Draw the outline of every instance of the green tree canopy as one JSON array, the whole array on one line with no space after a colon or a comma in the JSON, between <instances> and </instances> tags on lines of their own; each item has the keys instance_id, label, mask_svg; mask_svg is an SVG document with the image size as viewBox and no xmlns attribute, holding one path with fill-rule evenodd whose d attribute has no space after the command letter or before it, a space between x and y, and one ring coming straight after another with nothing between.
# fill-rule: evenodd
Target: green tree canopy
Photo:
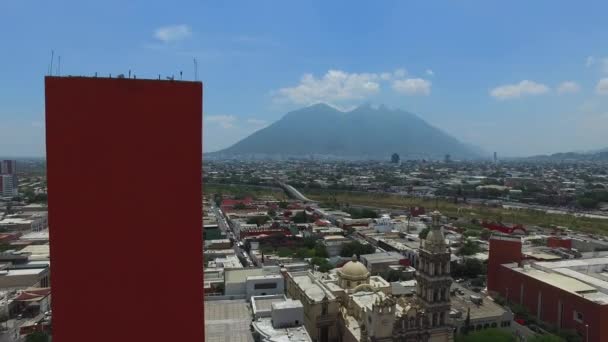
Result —
<instances>
[{"instance_id":1,"label":"green tree canopy","mask_svg":"<svg viewBox=\"0 0 608 342\"><path fill-rule=\"evenodd\" d=\"M363 244L358 241L353 241L343 245L340 255L343 257L350 257L354 255L359 256L365 254L371 254L375 252L375 247L369 244Z\"/></svg>"},{"instance_id":2,"label":"green tree canopy","mask_svg":"<svg viewBox=\"0 0 608 342\"><path fill-rule=\"evenodd\" d=\"M428 228L424 228L419 234L419 238L422 239L426 239L427 236L430 230L430 228L426 227Z\"/></svg>"},{"instance_id":3,"label":"green tree canopy","mask_svg":"<svg viewBox=\"0 0 608 342\"><path fill-rule=\"evenodd\" d=\"M35 332L28 335L27 336L25 341L28 342L47 342L50 340L48 334L43 332Z\"/></svg>"},{"instance_id":4,"label":"green tree canopy","mask_svg":"<svg viewBox=\"0 0 608 342\"><path fill-rule=\"evenodd\" d=\"M486 329L479 331L473 332L467 335L458 335L456 338L456 342L485 342L489 341L496 342L516 342L515 336L511 333L507 331L498 329Z\"/></svg>"},{"instance_id":5,"label":"green tree canopy","mask_svg":"<svg viewBox=\"0 0 608 342\"><path fill-rule=\"evenodd\" d=\"M531 337L527 339L527 342L567 342L566 340L558 336L551 334L544 334L542 335L538 335Z\"/></svg>"}]
</instances>

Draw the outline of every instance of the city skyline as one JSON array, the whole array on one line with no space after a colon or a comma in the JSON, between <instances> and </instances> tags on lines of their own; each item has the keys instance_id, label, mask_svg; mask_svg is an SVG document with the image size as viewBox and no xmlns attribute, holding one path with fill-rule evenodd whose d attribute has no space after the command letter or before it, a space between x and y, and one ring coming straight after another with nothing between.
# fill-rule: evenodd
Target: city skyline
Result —
<instances>
[{"instance_id":1,"label":"city skyline","mask_svg":"<svg viewBox=\"0 0 608 342\"><path fill-rule=\"evenodd\" d=\"M608 126L608 50L602 47L602 39L608 30L602 16L608 5L598 1L585 4L563 4L558 7L547 1L531 3L521 1L496 5L477 1L464 4L405 4L394 2L366 6L347 2L300 4L252 3L242 2L236 6L185 1L178 4L151 4L141 1L128 4L112 1L85 6L72 0L56 4L8 1L0 4L0 29L8 33L4 40L8 53L2 56L4 90L0 98L0 156L44 156L43 76L48 72L52 49L55 56L54 73L59 72L57 60L61 55L61 75L126 74L130 70L140 78L174 77L194 78L193 57L198 60L198 76L205 84L204 150L208 152L227 147L255 131L277 120L288 112L314 103L323 102L344 110L366 103L382 104L411 112L462 141L505 156L523 156L536 154L599 149L608 146L604 134Z\"/></svg>"}]
</instances>

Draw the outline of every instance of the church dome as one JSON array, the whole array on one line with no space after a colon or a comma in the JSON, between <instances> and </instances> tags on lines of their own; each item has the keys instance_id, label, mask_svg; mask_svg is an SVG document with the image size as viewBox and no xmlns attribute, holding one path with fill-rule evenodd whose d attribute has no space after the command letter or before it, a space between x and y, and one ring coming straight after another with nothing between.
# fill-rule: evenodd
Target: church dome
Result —
<instances>
[{"instance_id":1,"label":"church dome","mask_svg":"<svg viewBox=\"0 0 608 342\"><path fill-rule=\"evenodd\" d=\"M366 267L359 261L354 260L346 263L339 271L340 275L344 278L352 280L360 280L369 278L369 273Z\"/></svg>"},{"instance_id":2,"label":"church dome","mask_svg":"<svg viewBox=\"0 0 608 342\"><path fill-rule=\"evenodd\" d=\"M437 229L431 229L427 235L425 242L425 249L435 251L444 251L446 247L445 238L441 230Z\"/></svg>"}]
</instances>

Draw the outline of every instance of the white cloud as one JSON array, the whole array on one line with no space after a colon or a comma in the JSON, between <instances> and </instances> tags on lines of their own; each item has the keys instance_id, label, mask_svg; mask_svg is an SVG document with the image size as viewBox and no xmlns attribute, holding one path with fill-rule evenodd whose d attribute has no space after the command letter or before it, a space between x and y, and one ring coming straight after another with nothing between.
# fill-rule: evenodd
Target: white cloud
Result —
<instances>
[{"instance_id":1,"label":"white cloud","mask_svg":"<svg viewBox=\"0 0 608 342\"><path fill-rule=\"evenodd\" d=\"M579 92L581 88L580 85L573 81L565 81L561 83L560 83L557 88L557 93L560 94L575 93Z\"/></svg>"},{"instance_id":2,"label":"white cloud","mask_svg":"<svg viewBox=\"0 0 608 342\"><path fill-rule=\"evenodd\" d=\"M608 95L608 78L603 78L599 80L596 86L596 93L602 95Z\"/></svg>"},{"instance_id":3,"label":"white cloud","mask_svg":"<svg viewBox=\"0 0 608 342\"><path fill-rule=\"evenodd\" d=\"M296 86L281 88L272 94L277 102L289 102L302 105L312 104L322 102L330 104L340 108L350 105L353 101L366 99L379 93L383 85L392 81L394 90L410 95L429 95L431 84L428 80L417 78L405 78L407 74L406 69L397 69L393 72L371 73L350 73L340 70L329 70L321 77L317 77L312 74L305 74Z\"/></svg>"},{"instance_id":4,"label":"white cloud","mask_svg":"<svg viewBox=\"0 0 608 342\"><path fill-rule=\"evenodd\" d=\"M213 115L209 116L205 116L204 119L206 122L219 125L223 128L233 128L237 120L236 116L230 115Z\"/></svg>"},{"instance_id":5,"label":"white cloud","mask_svg":"<svg viewBox=\"0 0 608 342\"><path fill-rule=\"evenodd\" d=\"M431 82L427 80L419 78L410 78L404 79L395 80L392 85L393 88L396 92L408 95L429 95L431 88Z\"/></svg>"},{"instance_id":6,"label":"white cloud","mask_svg":"<svg viewBox=\"0 0 608 342\"><path fill-rule=\"evenodd\" d=\"M586 59L586 67L591 67L595 62L595 57L593 56L588 56Z\"/></svg>"},{"instance_id":7,"label":"white cloud","mask_svg":"<svg viewBox=\"0 0 608 342\"><path fill-rule=\"evenodd\" d=\"M523 96L534 95L538 95L546 93L550 91L550 88L543 84L528 80L524 80L516 84L503 85L495 88L490 91L490 95L495 98L499 100L505 100L510 99L519 98Z\"/></svg>"},{"instance_id":8,"label":"white cloud","mask_svg":"<svg viewBox=\"0 0 608 342\"><path fill-rule=\"evenodd\" d=\"M425 71L427 75L432 76L434 76L434 74L433 70L429 69L428 69Z\"/></svg>"},{"instance_id":9,"label":"white cloud","mask_svg":"<svg viewBox=\"0 0 608 342\"><path fill-rule=\"evenodd\" d=\"M192 34L191 28L187 25L178 25L164 26L156 29L154 33L154 37L164 43L168 43L183 40L189 38Z\"/></svg>"},{"instance_id":10,"label":"white cloud","mask_svg":"<svg viewBox=\"0 0 608 342\"><path fill-rule=\"evenodd\" d=\"M329 70L323 77L317 78L311 74L305 74L301 79L299 84L294 87L288 87L279 89L277 93L280 98L284 99L297 104L310 104L320 102L330 102L363 99L380 91L379 76L373 73L349 73L338 70Z\"/></svg>"}]
</instances>

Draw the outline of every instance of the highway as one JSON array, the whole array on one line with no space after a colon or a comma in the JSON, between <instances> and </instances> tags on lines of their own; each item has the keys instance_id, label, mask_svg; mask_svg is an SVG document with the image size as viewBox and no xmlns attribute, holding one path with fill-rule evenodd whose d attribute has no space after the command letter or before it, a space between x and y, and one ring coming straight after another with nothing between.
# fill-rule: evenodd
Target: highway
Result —
<instances>
[{"instance_id":1,"label":"highway","mask_svg":"<svg viewBox=\"0 0 608 342\"><path fill-rule=\"evenodd\" d=\"M297 189L290 185L281 181L277 181L277 182L282 189L291 197L301 201L310 202L316 202L311 200L306 197L300 192Z\"/></svg>"}]
</instances>

